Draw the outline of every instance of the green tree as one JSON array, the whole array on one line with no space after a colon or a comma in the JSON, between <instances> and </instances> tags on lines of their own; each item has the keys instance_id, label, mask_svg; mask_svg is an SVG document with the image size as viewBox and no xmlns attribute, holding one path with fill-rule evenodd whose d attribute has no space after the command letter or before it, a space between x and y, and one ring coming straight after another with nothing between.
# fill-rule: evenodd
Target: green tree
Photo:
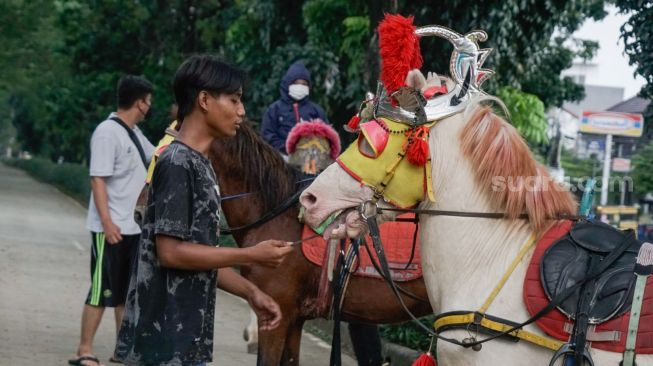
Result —
<instances>
[{"instance_id":1,"label":"green tree","mask_svg":"<svg viewBox=\"0 0 653 366\"><path fill-rule=\"evenodd\" d=\"M624 42L624 49L629 58L629 63L636 66L636 73L642 76L647 82L640 92L640 96L649 100L653 100L653 56L653 33L651 24L653 24L653 6L649 0L616 0L615 3L619 8L622 14L630 14L629 18L621 28L621 37ZM649 140L653 139L653 103L649 105L645 115L645 137Z\"/></svg>"},{"instance_id":2,"label":"green tree","mask_svg":"<svg viewBox=\"0 0 653 366\"><path fill-rule=\"evenodd\" d=\"M384 12L415 14L417 25L442 24L463 33L476 28L487 29L491 39L483 46L496 48L486 65L496 70L499 77L488 85L488 90L497 94L499 85L512 87L537 96L546 107L579 97L583 92L568 80L560 79L559 74L577 54L587 51L586 43L575 48L551 39L555 30L563 37L573 32L586 17L598 18L603 15L603 0L544 1L464 2L460 0L441 4L420 0L413 1L275 0L229 0L218 2L202 2L198 0L111 0L90 2L75 0L13 0L0 4L0 45L10 56L0 55L1 71L19 80L2 77L0 88L1 113L11 116L22 144L52 158L62 154L67 160L84 161L90 132L115 106L115 84L124 73L142 74L155 83L154 117L142 126L149 138L157 140L168 121L167 110L173 99L169 85L175 70L183 58L194 52L215 52L250 72L245 97L249 119L258 120L267 106L278 97L278 83L287 66L295 60L304 60L314 75L312 97L326 108L331 120L338 126L347 122L367 90L373 90L378 74L378 48L375 30ZM422 43L426 71L447 72L451 46L444 42L424 39ZM14 68L16 58L26 60Z\"/></svg>"},{"instance_id":3,"label":"green tree","mask_svg":"<svg viewBox=\"0 0 653 366\"><path fill-rule=\"evenodd\" d=\"M531 146L543 145L548 141L547 130L548 125L546 120L544 104L537 96L523 92L511 87L505 87L500 89L497 95L505 104L510 114L510 119L512 123Z\"/></svg>"},{"instance_id":4,"label":"green tree","mask_svg":"<svg viewBox=\"0 0 653 366\"><path fill-rule=\"evenodd\" d=\"M48 95L49 105L48 131L58 131L48 139L47 144L54 147L55 153L63 155L69 160L82 161L86 158L88 141L93 128L115 108L115 90L118 79L125 74L143 75L155 84L152 118L139 126L154 142L161 136L164 128L169 122L168 111L174 99L170 88L173 75L180 62L189 54L202 51L216 51L212 45L224 34L228 13L220 11L229 3L220 3L176 0L168 1L140 1L109 0L98 2L84 2L73 0L60 0L55 2L57 25L63 34L63 46L60 50L70 57L70 78L60 81L58 87Z\"/></svg>"},{"instance_id":5,"label":"green tree","mask_svg":"<svg viewBox=\"0 0 653 366\"><path fill-rule=\"evenodd\" d=\"M489 39L481 46L494 49L485 64L496 71L496 76L488 82L487 90L496 93L499 86L511 86L527 93L536 95L544 102L545 107L561 105L563 100L580 100L583 96L582 89L573 85L569 79L560 79L560 72L570 66L575 55L586 56L596 44L580 42L572 47L564 47L560 41L552 39L554 34L559 34L558 38L569 39L571 34L588 18L601 19L606 15L603 0L587 0L557 1L553 0L533 1L471 2L459 0L438 3L425 0L407 2L400 6L400 12L407 14L415 14L417 25L436 24L443 25L462 33L477 29L482 29L488 31ZM422 44L426 67L434 71L448 70L449 57L451 46L447 42L422 40Z\"/></svg>"},{"instance_id":6,"label":"green tree","mask_svg":"<svg viewBox=\"0 0 653 366\"><path fill-rule=\"evenodd\" d=\"M634 169L633 168L632 176L634 184L634 188L637 193L643 195L653 192L653 142L650 142L633 157L632 161Z\"/></svg>"},{"instance_id":7,"label":"green tree","mask_svg":"<svg viewBox=\"0 0 653 366\"><path fill-rule=\"evenodd\" d=\"M61 32L56 28L52 2L43 0L28 1L15 0L0 2L0 47L3 51L0 55L0 128L2 132L1 145L15 136L23 148L33 152L40 152L44 149L44 135L48 132L44 122L48 119L45 91L59 79L66 76L66 58L53 52L61 43Z\"/></svg>"}]
</instances>

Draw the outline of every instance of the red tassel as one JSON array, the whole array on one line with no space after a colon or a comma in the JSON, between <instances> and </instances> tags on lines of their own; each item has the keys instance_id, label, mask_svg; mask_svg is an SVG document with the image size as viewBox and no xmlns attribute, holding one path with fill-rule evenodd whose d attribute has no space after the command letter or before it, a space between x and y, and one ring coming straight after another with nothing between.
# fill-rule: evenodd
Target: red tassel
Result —
<instances>
[{"instance_id":1,"label":"red tassel","mask_svg":"<svg viewBox=\"0 0 653 366\"><path fill-rule=\"evenodd\" d=\"M419 166L425 165L428 159L429 155L429 148L427 140L428 138L428 128L423 126L409 132L407 142L409 145L405 147L408 161L414 165Z\"/></svg>"},{"instance_id":2,"label":"red tassel","mask_svg":"<svg viewBox=\"0 0 653 366\"><path fill-rule=\"evenodd\" d=\"M437 366L437 363L430 353L426 353L421 355L418 359L416 359L412 365L413 366Z\"/></svg>"},{"instance_id":3,"label":"red tassel","mask_svg":"<svg viewBox=\"0 0 653 366\"><path fill-rule=\"evenodd\" d=\"M358 130L358 128L361 118L357 115L353 115L349 121L346 126L346 130L348 130L348 132L354 132Z\"/></svg>"}]
</instances>

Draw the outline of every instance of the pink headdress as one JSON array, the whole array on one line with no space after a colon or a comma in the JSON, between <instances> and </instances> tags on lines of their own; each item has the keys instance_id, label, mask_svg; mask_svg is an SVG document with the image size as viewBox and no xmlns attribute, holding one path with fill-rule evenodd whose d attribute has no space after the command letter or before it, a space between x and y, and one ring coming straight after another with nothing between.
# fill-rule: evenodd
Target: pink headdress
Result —
<instances>
[{"instance_id":1,"label":"pink headdress","mask_svg":"<svg viewBox=\"0 0 653 366\"><path fill-rule=\"evenodd\" d=\"M294 153L296 145L302 137L312 135L320 136L326 138L329 142L331 150L330 154L332 159L335 160L338 156L340 154L341 146L339 137L336 131L329 125L325 123L320 119L314 119L310 121L299 123L293 127L288 136L286 142L286 150L288 154Z\"/></svg>"}]
</instances>

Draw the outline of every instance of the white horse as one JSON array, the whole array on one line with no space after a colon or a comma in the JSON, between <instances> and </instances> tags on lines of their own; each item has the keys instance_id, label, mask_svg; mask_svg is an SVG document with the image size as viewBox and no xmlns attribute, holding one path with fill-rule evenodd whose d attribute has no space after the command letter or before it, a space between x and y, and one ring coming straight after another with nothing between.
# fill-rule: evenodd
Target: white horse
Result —
<instances>
[{"instance_id":1,"label":"white horse","mask_svg":"<svg viewBox=\"0 0 653 366\"><path fill-rule=\"evenodd\" d=\"M486 218L420 215L423 271L431 304L435 313L479 309L531 235L539 235L553 223L548 218L566 214L575 215L576 204L570 192L563 190L551 180L545 168L534 160L527 146L513 127L475 100L464 111L441 120L432 127L428 139L432 164L432 186L436 202L425 199L418 208L470 212L506 212L512 219L494 219ZM354 208L374 195L372 190L353 178L338 163L334 163L322 173L302 195L300 201L306 210L304 218L307 223L318 226L333 213L343 210L345 219L327 228L327 235L359 235L365 226ZM437 355L440 366L548 365L554 354L552 350L523 341L516 343L498 339L485 343L479 352L442 341L437 342ZM530 317L523 302L523 281L533 252L532 248L517 266L486 313L516 322L523 322ZM590 348L590 353L596 365L619 365L623 355ZM453 330L445 332L444 336L460 340L474 335L466 331ZM637 365L653 365L653 355L637 355ZM545 335L534 324L524 328L536 334ZM528 220L518 217L523 213L528 213Z\"/></svg>"}]
</instances>

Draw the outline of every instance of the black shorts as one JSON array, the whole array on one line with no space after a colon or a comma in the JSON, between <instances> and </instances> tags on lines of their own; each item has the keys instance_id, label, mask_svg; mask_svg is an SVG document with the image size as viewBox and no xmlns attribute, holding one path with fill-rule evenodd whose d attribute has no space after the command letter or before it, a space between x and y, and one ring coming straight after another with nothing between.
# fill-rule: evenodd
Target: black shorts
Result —
<instances>
[{"instance_id":1,"label":"black shorts","mask_svg":"<svg viewBox=\"0 0 653 366\"><path fill-rule=\"evenodd\" d=\"M113 307L124 305L126 298L132 268L132 264L136 257L139 243L140 235L122 235L122 241L112 245L105 241L105 234L102 232L91 232L92 236L91 265L91 274L92 284L86 300L87 305L106 307Z\"/></svg>"}]
</instances>

